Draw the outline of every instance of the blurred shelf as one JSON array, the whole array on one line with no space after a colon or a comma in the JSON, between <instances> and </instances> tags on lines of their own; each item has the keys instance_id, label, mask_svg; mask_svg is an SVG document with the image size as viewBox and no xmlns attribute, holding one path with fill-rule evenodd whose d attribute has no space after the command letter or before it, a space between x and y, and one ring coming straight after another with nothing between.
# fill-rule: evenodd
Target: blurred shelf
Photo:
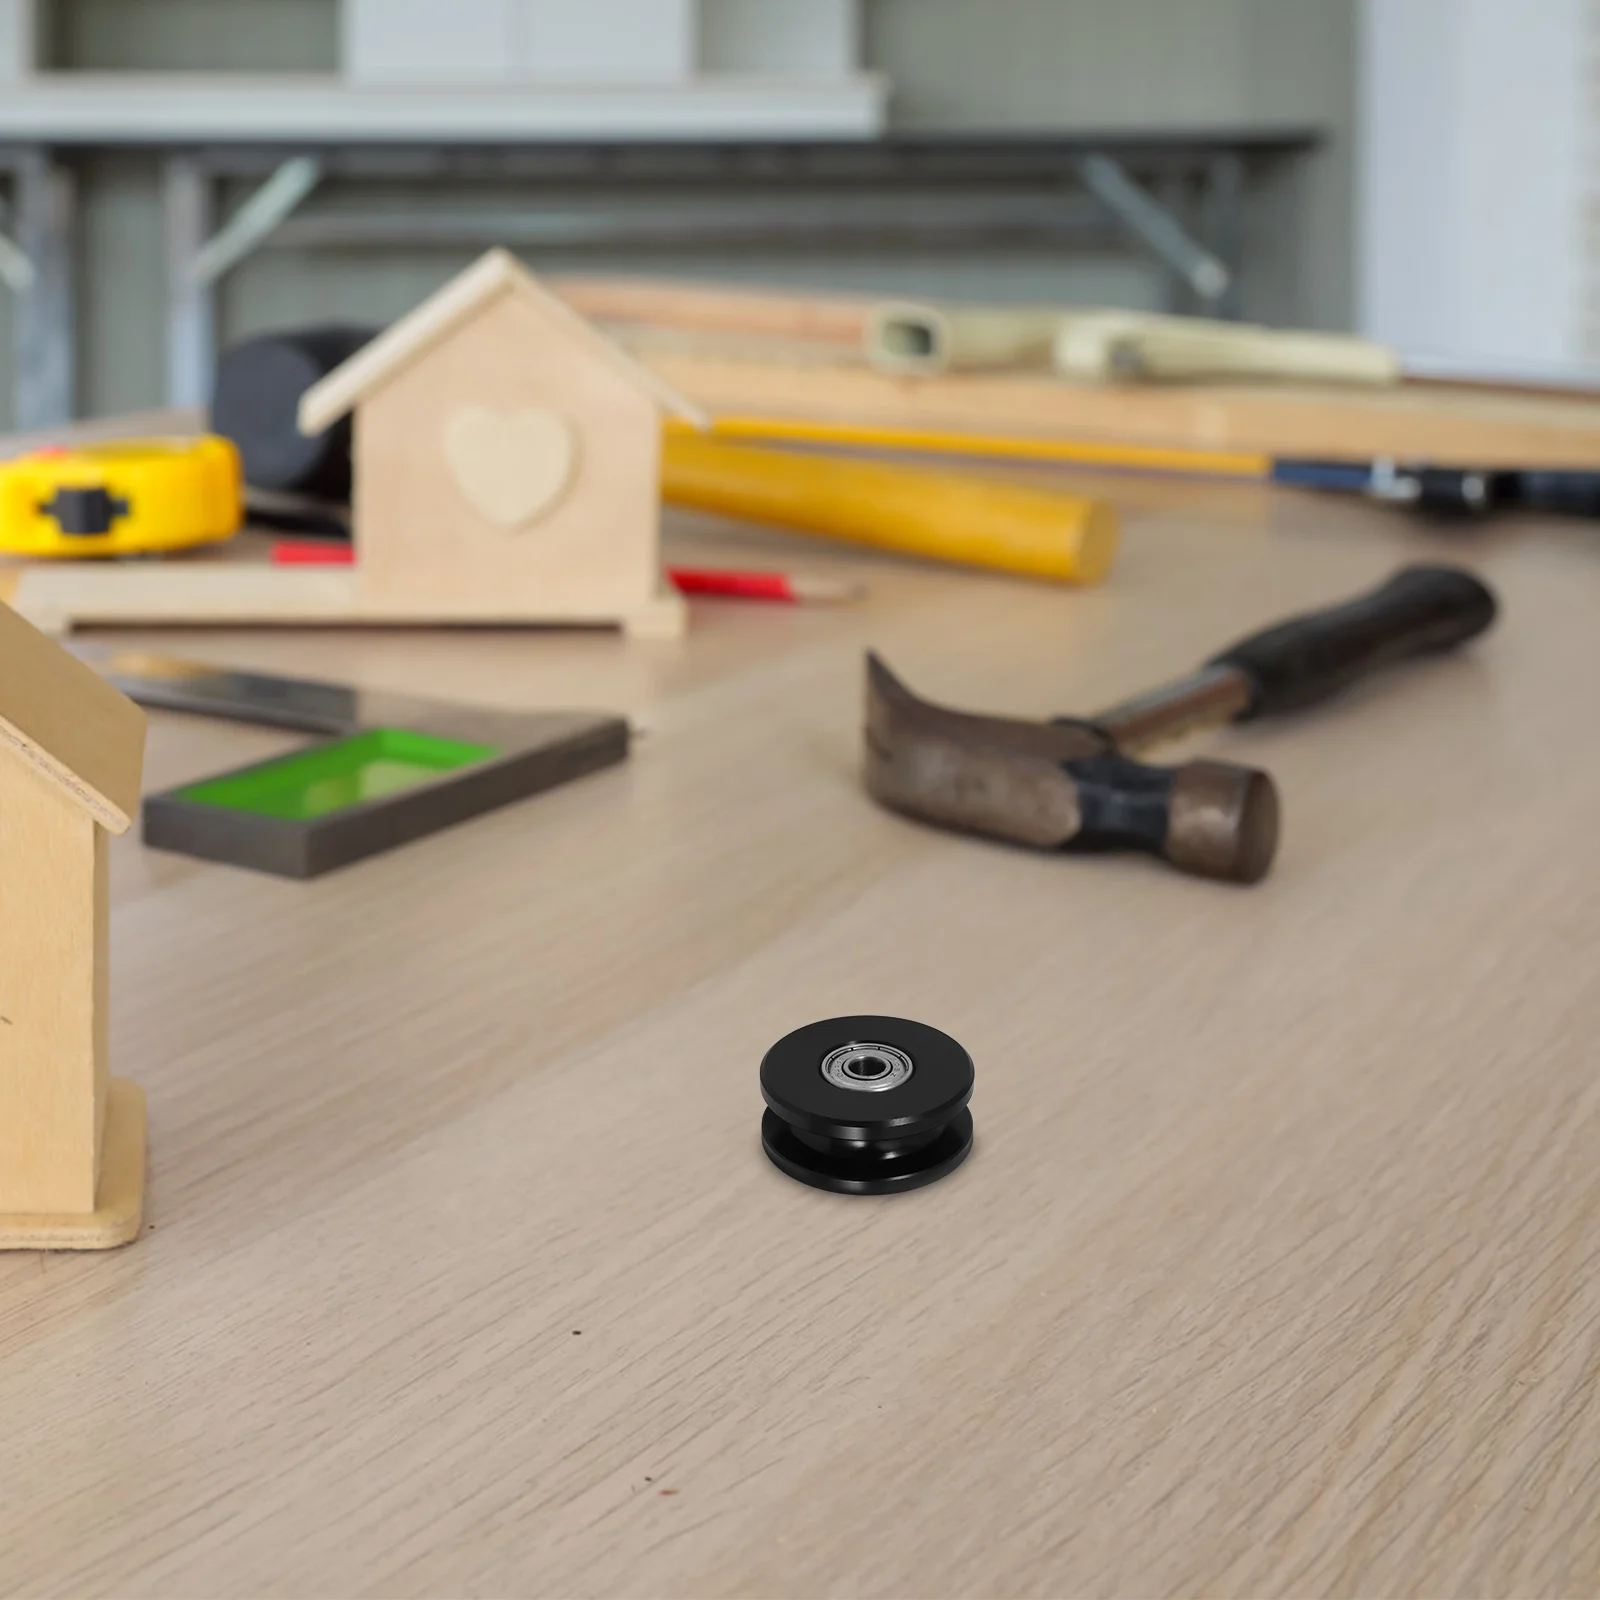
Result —
<instances>
[{"instance_id":1,"label":"blurred shelf","mask_svg":"<svg viewBox=\"0 0 1600 1600\"><path fill-rule=\"evenodd\" d=\"M871 139L885 127L888 85L880 75L866 72L841 81L709 75L683 85L588 88L473 87L435 90L352 86L338 78L289 75L105 74L42 74L0 93L0 140L49 145L304 144L324 142L499 144L551 141L623 142L644 140Z\"/></svg>"},{"instance_id":2,"label":"blurred shelf","mask_svg":"<svg viewBox=\"0 0 1600 1600\"><path fill-rule=\"evenodd\" d=\"M537 249L676 243L714 249L732 242L808 248L842 240L929 248L948 240L1026 236L1060 246L1141 245L1161 267L1168 307L1236 316L1248 174L1314 152L1323 137L1314 127L1276 125L883 134L888 85L871 73L842 82L708 75L688 86L581 90L506 88L427 91L352 87L335 78L94 75L44 74L0 94L0 175L9 179L13 268L16 414L20 427L43 428L73 416L76 357L77 152L144 147L162 160L169 399L179 405L203 405L214 369L217 282L266 244L378 248L502 243ZM444 202L301 206L325 183L340 180L435 183L453 191ZM516 210L482 207L467 185L508 180L523 187ZM254 193L225 210L226 183L258 179Z\"/></svg>"}]
</instances>

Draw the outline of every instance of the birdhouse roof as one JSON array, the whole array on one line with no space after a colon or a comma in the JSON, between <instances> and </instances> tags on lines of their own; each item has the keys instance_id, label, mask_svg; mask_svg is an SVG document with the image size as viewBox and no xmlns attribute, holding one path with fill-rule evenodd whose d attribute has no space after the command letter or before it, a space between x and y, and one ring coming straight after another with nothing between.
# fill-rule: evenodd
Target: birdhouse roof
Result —
<instances>
[{"instance_id":1,"label":"birdhouse roof","mask_svg":"<svg viewBox=\"0 0 1600 1600\"><path fill-rule=\"evenodd\" d=\"M307 436L320 433L354 409L366 397L436 345L484 307L505 294L516 295L528 300L596 358L653 398L663 410L703 427L707 422L700 410L635 360L549 290L507 250L494 249L362 349L302 396L298 426Z\"/></svg>"},{"instance_id":2,"label":"birdhouse roof","mask_svg":"<svg viewBox=\"0 0 1600 1600\"><path fill-rule=\"evenodd\" d=\"M78 659L30 625L6 605L0 603L0 769L8 753L36 770L99 824L115 834L127 831L139 807L146 723L139 708Z\"/></svg>"}]
</instances>

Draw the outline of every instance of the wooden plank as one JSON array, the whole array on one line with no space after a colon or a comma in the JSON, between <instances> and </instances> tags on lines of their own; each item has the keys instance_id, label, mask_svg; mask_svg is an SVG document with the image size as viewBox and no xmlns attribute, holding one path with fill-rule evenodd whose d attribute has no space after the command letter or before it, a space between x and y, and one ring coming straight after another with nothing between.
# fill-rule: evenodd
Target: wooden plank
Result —
<instances>
[{"instance_id":1,"label":"wooden plank","mask_svg":"<svg viewBox=\"0 0 1600 1600\"><path fill-rule=\"evenodd\" d=\"M787 293L727 284L629 278L555 276L543 281L577 312L596 321L648 325L654 329L675 329L690 333L732 333L860 348L874 301L860 297Z\"/></svg>"},{"instance_id":2,"label":"wooden plank","mask_svg":"<svg viewBox=\"0 0 1600 1600\"><path fill-rule=\"evenodd\" d=\"M1365 460L1388 456L1437 464L1489 468L1600 468L1600 401L1422 383L1375 391L1278 385L1080 385L1046 376L961 373L926 379L894 378L862 367L734 360L643 340L633 348L662 378L714 415L781 417L980 434L1093 439L1293 457Z\"/></svg>"},{"instance_id":3,"label":"wooden plank","mask_svg":"<svg viewBox=\"0 0 1600 1600\"><path fill-rule=\"evenodd\" d=\"M679 595L664 592L644 599L626 613L600 612L582 599L563 603L558 596L533 605L517 596L443 595L418 599L383 595L360 587L352 570L273 567L261 561L197 560L180 563L39 565L11 572L11 605L42 630L63 634L82 627L179 626L526 626L532 623L573 626L617 626L647 637L676 637L687 624L687 607Z\"/></svg>"}]
</instances>

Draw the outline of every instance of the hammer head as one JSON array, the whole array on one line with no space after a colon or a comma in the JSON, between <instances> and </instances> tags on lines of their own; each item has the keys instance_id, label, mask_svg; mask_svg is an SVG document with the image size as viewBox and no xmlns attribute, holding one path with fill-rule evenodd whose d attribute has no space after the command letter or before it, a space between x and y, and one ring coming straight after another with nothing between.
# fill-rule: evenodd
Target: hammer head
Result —
<instances>
[{"instance_id":1,"label":"hammer head","mask_svg":"<svg viewBox=\"0 0 1600 1600\"><path fill-rule=\"evenodd\" d=\"M1264 771L1205 760L1171 768L1145 765L1120 755L1107 735L1091 723L1066 719L1041 723L956 712L918 699L875 654L867 656L865 782L870 794L886 807L937 825L1046 849L1086 851L1132 848L1155 854L1196 875L1243 883L1255 883L1268 871L1276 848L1279 810L1275 786Z\"/></svg>"}]
</instances>

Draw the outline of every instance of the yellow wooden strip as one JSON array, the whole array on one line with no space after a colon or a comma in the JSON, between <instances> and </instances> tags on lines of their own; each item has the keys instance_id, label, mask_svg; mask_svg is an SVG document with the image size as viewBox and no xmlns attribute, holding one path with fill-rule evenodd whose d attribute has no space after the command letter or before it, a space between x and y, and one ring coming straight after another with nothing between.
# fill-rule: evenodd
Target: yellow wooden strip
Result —
<instances>
[{"instance_id":1,"label":"yellow wooden strip","mask_svg":"<svg viewBox=\"0 0 1600 1600\"><path fill-rule=\"evenodd\" d=\"M982 477L842 457L760 448L676 429L665 436L663 456L663 497L670 503L860 543L915 556L1066 582L1095 583L1109 570L1117 546L1119 523L1114 509L1105 502Z\"/></svg>"}]
</instances>

